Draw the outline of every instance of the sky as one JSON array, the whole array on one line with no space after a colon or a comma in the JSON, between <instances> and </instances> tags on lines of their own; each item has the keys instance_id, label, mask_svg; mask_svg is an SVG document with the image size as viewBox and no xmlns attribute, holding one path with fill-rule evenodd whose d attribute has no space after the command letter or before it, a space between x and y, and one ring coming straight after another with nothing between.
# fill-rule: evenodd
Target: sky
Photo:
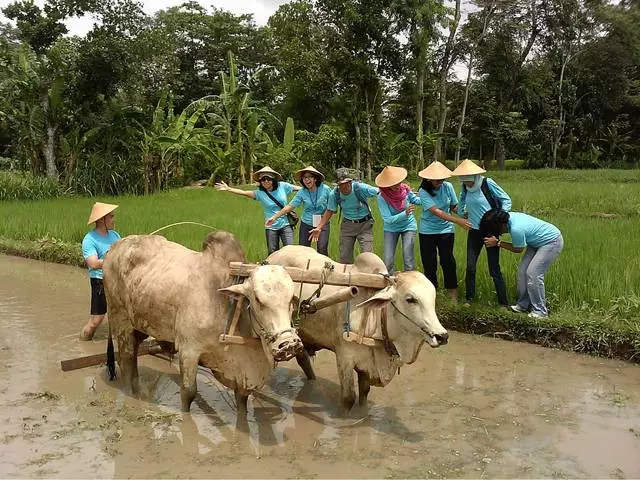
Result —
<instances>
[{"instance_id":1,"label":"sky","mask_svg":"<svg viewBox=\"0 0 640 480\"><path fill-rule=\"evenodd\" d=\"M198 0L198 3L210 10L212 6L237 14L252 13L257 24L260 25L265 25L268 19L277 9L282 4L287 3L288 0ZM93 19L88 16L80 18L75 17L65 21L70 35L84 36L91 28L93 24ZM185 0L142 0L143 8L147 14L151 14L157 11L182 4ZM0 9L5 7L14 1L12 0L0 0ZM45 4L44 0L35 0L35 4L41 6ZM0 12L0 21L6 21L6 19Z\"/></svg>"}]
</instances>

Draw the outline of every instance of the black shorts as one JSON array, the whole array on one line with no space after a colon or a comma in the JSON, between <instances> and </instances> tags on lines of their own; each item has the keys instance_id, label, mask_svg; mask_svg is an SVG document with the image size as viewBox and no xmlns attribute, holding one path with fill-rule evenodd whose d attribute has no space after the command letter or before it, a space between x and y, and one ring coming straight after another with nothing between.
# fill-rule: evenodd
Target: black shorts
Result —
<instances>
[{"instance_id":1,"label":"black shorts","mask_svg":"<svg viewBox=\"0 0 640 480\"><path fill-rule=\"evenodd\" d=\"M107 313L107 306L106 297L104 289L103 280L96 278L90 278L91 290L91 315L103 315Z\"/></svg>"}]
</instances>

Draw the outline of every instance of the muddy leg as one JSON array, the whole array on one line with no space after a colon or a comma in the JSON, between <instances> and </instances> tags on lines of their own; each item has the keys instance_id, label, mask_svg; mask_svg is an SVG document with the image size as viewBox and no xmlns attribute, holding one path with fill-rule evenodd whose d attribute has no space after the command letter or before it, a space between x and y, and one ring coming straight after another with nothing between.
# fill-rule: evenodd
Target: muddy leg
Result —
<instances>
[{"instance_id":1,"label":"muddy leg","mask_svg":"<svg viewBox=\"0 0 640 480\"><path fill-rule=\"evenodd\" d=\"M311 364L310 357L307 351L304 348L301 353L296 356L296 359L299 365L302 369L307 377L308 380L317 380Z\"/></svg>"},{"instance_id":2,"label":"muddy leg","mask_svg":"<svg viewBox=\"0 0 640 480\"><path fill-rule=\"evenodd\" d=\"M118 352L117 356L125 387L130 394L137 395L138 391L137 370L137 343L133 328L129 327L122 330L116 334L118 346Z\"/></svg>"},{"instance_id":3,"label":"muddy leg","mask_svg":"<svg viewBox=\"0 0 640 480\"><path fill-rule=\"evenodd\" d=\"M132 389L133 393L137 395L139 391L139 386L138 365L137 361L138 349L140 344L148 335L136 330L133 330L132 335L133 354L132 375L131 381Z\"/></svg>"},{"instance_id":4,"label":"muddy leg","mask_svg":"<svg viewBox=\"0 0 640 480\"><path fill-rule=\"evenodd\" d=\"M197 372L199 357L191 352L186 352L180 351L179 356L180 370L182 379L181 392L181 407L183 412L190 412L190 406L197 393Z\"/></svg>"},{"instance_id":5,"label":"muddy leg","mask_svg":"<svg viewBox=\"0 0 640 480\"><path fill-rule=\"evenodd\" d=\"M354 369L352 365L346 362L340 360L341 356L338 352L336 352L338 372L341 388L341 400L343 408L349 411L355 403L356 395L353 374Z\"/></svg>"},{"instance_id":6,"label":"muddy leg","mask_svg":"<svg viewBox=\"0 0 640 480\"><path fill-rule=\"evenodd\" d=\"M248 395L245 393L238 390L234 390L237 409L237 414L247 416L247 407Z\"/></svg>"},{"instance_id":7,"label":"muddy leg","mask_svg":"<svg viewBox=\"0 0 640 480\"><path fill-rule=\"evenodd\" d=\"M357 371L358 382L359 396L359 405L364 407L367 403L367 397L370 390L370 379L369 374L365 372Z\"/></svg>"}]
</instances>

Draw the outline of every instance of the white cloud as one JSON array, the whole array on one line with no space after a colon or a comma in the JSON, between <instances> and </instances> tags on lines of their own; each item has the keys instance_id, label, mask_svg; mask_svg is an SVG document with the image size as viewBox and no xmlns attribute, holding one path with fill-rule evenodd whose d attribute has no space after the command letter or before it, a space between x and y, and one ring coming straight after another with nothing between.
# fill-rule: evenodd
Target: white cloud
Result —
<instances>
[{"instance_id":1,"label":"white cloud","mask_svg":"<svg viewBox=\"0 0 640 480\"><path fill-rule=\"evenodd\" d=\"M249 13L253 14L254 19L258 25L264 25L279 6L289 1L286 0L198 0L198 3L209 10L211 6L237 14L245 14ZM71 35L84 36L92 27L94 23L94 19L90 16L86 15L80 18L76 17L69 18L65 23ZM142 0L144 11L148 14L152 14L156 11L183 4L184 0ZM0 0L0 9L4 8L14 1L11 0ZM36 0L35 4L41 7L45 4L44 0ZM0 21L8 21L0 12Z\"/></svg>"}]
</instances>

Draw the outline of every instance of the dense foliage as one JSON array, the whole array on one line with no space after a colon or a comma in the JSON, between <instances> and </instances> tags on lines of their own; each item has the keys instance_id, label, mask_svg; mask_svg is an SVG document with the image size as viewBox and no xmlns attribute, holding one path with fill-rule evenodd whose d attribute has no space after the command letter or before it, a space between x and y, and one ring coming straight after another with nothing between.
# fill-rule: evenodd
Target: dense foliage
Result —
<instances>
[{"instance_id":1,"label":"dense foliage","mask_svg":"<svg viewBox=\"0 0 640 480\"><path fill-rule=\"evenodd\" d=\"M42 9L29 0L18 0L2 10L12 22L0 25L0 157L11 158L11 168L59 179L62 189L85 193L146 193L201 179L248 182L254 166L268 164L287 173L308 162L327 172L342 164L360 169L369 177L384 164L402 164L415 171L433 159L475 158L503 169L507 158L519 158L528 166L578 167L637 166L640 161L640 3L630 0L478 0L447 6L440 0L297 0L280 6L265 26L257 26L250 16L206 9L191 1L147 16L136 0L46 0ZM65 18L85 13L98 21L84 38L66 36Z\"/></svg>"}]
</instances>

